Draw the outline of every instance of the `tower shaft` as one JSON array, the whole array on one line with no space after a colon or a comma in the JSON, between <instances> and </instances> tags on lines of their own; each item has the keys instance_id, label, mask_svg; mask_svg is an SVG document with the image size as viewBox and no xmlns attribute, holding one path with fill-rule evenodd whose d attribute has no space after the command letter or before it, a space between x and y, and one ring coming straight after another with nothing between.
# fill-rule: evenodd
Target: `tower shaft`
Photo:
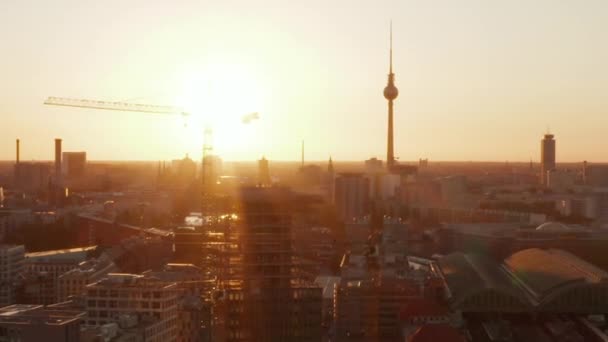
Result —
<instances>
[{"instance_id":1,"label":"tower shaft","mask_svg":"<svg viewBox=\"0 0 608 342\"><path fill-rule=\"evenodd\" d=\"M394 148L393 125L393 100L388 100L388 123L387 146L387 166L391 169L394 165Z\"/></svg>"}]
</instances>

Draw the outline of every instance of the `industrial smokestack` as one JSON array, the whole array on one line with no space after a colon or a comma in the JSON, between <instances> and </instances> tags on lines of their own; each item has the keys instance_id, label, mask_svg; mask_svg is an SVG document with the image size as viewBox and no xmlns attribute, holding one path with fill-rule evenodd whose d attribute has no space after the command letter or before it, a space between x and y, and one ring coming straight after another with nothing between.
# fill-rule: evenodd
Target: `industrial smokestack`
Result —
<instances>
[{"instance_id":1,"label":"industrial smokestack","mask_svg":"<svg viewBox=\"0 0 608 342\"><path fill-rule=\"evenodd\" d=\"M16 139L16 164L19 165L20 161L20 140L18 139Z\"/></svg>"},{"instance_id":2,"label":"industrial smokestack","mask_svg":"<svg viewBox=\"0 0 608 342\"><path fill-rule=\"evenodd\" d=\"M61 168L62 146L62 140L60 139L55 139L55 177L56 183L57 185L61 185Z\"/></svg>"}]
</instances>

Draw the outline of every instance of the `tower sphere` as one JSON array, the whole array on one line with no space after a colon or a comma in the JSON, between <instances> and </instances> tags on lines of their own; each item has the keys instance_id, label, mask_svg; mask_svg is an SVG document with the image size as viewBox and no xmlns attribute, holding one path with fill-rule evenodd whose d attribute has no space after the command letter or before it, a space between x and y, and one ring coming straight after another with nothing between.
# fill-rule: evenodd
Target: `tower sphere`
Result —
<instances>
[{"instance_id":1,"label":"tower sphere","mask_svg":"<svg viewBox=\"0 0 608 342\"><path fill-rule=\"evenodd\" d=\"M383 92L384 96L387 100L393 100L397 98L399 93L397 87L393 86L395 85L391 83L385 87Z\"/></svg>"}]
</instances>

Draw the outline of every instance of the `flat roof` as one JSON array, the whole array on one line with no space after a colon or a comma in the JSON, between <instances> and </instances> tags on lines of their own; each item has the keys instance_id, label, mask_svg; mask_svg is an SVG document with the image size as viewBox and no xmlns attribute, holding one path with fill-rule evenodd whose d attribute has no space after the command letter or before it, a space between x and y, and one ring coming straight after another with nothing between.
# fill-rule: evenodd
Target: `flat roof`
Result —
<instances>
[{"instance_id":1,"label":"flat roof","mask_svg":"<svg viewBox=\"0 0 608 342\"><path fill-rule=\"evenodd\" d=\"M92 251L98 247L95 244L94 246L80 247L64 249L55 250L51 250L36 252L26 253L26 258L52 257L57 256L66 256L70 254L75 254Z\"/></svg>"}]
</instances>

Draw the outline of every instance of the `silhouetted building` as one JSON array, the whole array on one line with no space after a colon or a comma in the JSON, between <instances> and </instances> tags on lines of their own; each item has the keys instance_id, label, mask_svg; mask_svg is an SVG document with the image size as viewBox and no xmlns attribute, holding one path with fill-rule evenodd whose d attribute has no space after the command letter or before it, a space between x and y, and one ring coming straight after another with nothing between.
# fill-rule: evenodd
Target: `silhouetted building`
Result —
<instances>
[{"instance_id":1,"label":"silhouetted building","mask_svg":"<svg viewBox=\"0 0 608 342\"><path fill-rule=\"evenodd\" d=\"M365 216L369 214L369 205L370 191L369 180L363 174L357 173L340 173L335 181L335 185L334 202L340 219L348 221L360 217Z\"/></svg>"},{"instance_id":2,"label":"silhouetted building","mask_svg":"<svg viewBox=\"0 0 608 342\"><path fill-rule=\"evenodd\" d=\"M194 181L196 177L196 164L187 154L183 159L175 160L171 161L171 170L174 177L177 185L184 186L190 185Z\"/></svg>"},{"instance_id":3,"label":"silhouetted building","mask_svg":"<svg viewBox=\"0 0 608 342\"><path fill-rule=\"evenodd\" d=\"M587 185L597 187L608 187L608 165L585 165L583 172L583 176L584 184Z\"/></svg>"},{"instance_id":4,"label":"silhouetted building","mask_svg":"<svg viewBox=\"0 0 608 342\"><path fill-rule=\"evenodd\" d=\"M382 160L378 159L375 157L364 161L365 167L365 172L368 173L375 173L373 174L381 173L385 172L385 169L384 169Z\"/></svg>"},{"instance_id":5,"label":"silhouetted building","mask_svg":"<svg viewBox=\"0 0 608 342\"><path fill-rule=\"evenodd\" d=\"M336 178L333 162L331 156L329 159L325 182L327 196L327 200L330 204L334 202L335 180L335 176Z\"/></svg>"},{"instance_id":6,"label":"silhouetted building","mask_svg":"<svg viewBox=\"0 0 608 342\"><path fill-rule=\"evenodd\" d=\"M269 161L264 157L258 161L258 185L263 186L269 186L272 184L270 174L269 165Z\"/></svg>"},{"instance_id":7,"label":"silhouetted building","mask_svg":"<svg viewBox=\"0 0 608 342\"><path fill-rule=\"evenodd\" d=\"M210 154L205 156L204 157L202 163L202 174L204 187L208 190L207 191L213 192L216 187L218 179L222 172L222 168L223 164L222 160L219 156Z\"/></svg>"},{"instance_id":8,"label":"silhouetted building","mask_svg":"<svg viewBox=\"0 0 608 342\"><path fill-rule=\"evenodd\" d=\"M31 192L46 191L49 185L49 180L51 176L51 166L49 163L33 162L21 162L15 165L15 183L16 187L26 192Z\"/></svg>"},{"instance_id":9,"label":"silhouetted building","mask_svg":"<svg viewBox=\"0 0 608 342\"><path fill-rule=\"evenodd\" d=\"M85 175L86 163L86 152L63 152L62 170L63 175L70 179L82 177Z\"/></svg>"},{"instance_id":10,"label":"silhouetted building","mask_svg":"<svg viewBox=\"0 0 608 342\"><path fill-rule=\"evenodd\" d=\"M547 171L546 180L546 186L550 189L555 192L564 192L568 190L572 190L574 186L577 179L577 175L575 172L568 170L560 170L555 169Z\"/></svg>"},{"instance_id":11,"label":"silhouetted building","mask_svg":"<svg viewBox=\"0 0 608 342\"><path fill-rule=\"evenodd\" d=\"M8 305L16 303L16 291L20 281L24 268L25 249L23 245L0 245L0 306Z\"/></svg>"},{"instance_id":12,"label":"silhouetted building","mask_svg":"<svg viewBox=\"0 0 608 342\"><path fill-rule=\"evenodd\" d=\"M541 140L541 184L545 186L547 185L548 172L555 169L556 165L556 144L553 134L545 134L543 140Z\"/></svg>"},{"instance_id":13,"label":"silhouetted building","mask_svg":"<svg viewBox=\"0 0 608 342\"><path fill-rule=\"evenodd\" d=\"M55 169L54 178L54 182L56 187L61 187L63 183L62 182L62 140L60 139L55 139L55 158L54 165Z\"/></svg>"},{"instance_id":14,"label":"silhouetted building","mask_svg":"<svg viewBox=\"0 0 608 342\"><path fill-rule=\"evenodd\" d=\"M291 231L291 192L284 188L244 188L241 192L240 214L241 220L238 231L242 254L243 280L241 291L242 301L243 314L240 320L240 329L232 330L230 340L263 341L319 341L321 336L322 302L321 289L312 283L305 283L294 271L295 267L292 254Z\"/></svg>"}]
</instances>

